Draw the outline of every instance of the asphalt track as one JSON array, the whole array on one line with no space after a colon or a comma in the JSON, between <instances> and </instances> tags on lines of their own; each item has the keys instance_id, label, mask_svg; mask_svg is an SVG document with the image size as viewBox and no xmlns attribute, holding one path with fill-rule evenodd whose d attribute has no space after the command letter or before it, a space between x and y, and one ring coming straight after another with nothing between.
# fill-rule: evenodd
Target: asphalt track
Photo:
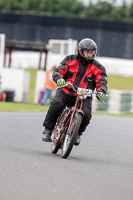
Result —
<instances>
[{"instance_id":1,"label":"asphalt track","mask_svg":"<svg viewBox=\"0 0 133 200\"><path fill-rule=\"evenodd\" d=\"M82 138L82 141L79 147L74 147L68 159L62 159L60 151L55 155L51 154L50 150L51 146L50 143L45 143L41 141L42 133L43 129L42 125L45 114L41 113L0 113L0 199L3 200L133 200L133 118L126 118L106 116L93 116L91 123L88 127Z\"/></svg>"}]
</instances>

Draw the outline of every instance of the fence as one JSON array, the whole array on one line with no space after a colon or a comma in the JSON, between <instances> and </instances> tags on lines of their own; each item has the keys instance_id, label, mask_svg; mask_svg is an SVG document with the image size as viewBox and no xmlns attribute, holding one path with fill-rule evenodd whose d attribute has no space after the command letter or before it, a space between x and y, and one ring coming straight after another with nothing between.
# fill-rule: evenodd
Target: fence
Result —
<instances>
[{"instance_id":1,"label":"fence","mask_svg":"<svg viewBox=\"0 0 133 200\"><path fill-rule=\"evenodd\" d=\"M6 34L6 38L9 40L15 40L38 41L47 41L51 39L62 39L62 40L71 38L78 41L78 42L82 39L88 37L92 38L97 43L99 51L100 56L105 57L122 58L129 59L133 59L133 33L132 35L133 29L133 23L127 22L108 20L104 20L88 18L67 17L55 16L49 16L29 14L9 13L0 13L0 26L1 32Z\"/></svg>"},{"instance_id":2,"label":"fence","mask_svg":"<svg viewBox=\"0 0 133 200\"><path fill-rule=\"evenodd\" d=\"M105 98L105 104L103 104L94 97L93 102L93 112L98 111L104 111L110 113L118 114L123 113L133 113L133 91L127 91L111 89L109 90L108 91L108 97Z\"/></svg>"}]
</instances>

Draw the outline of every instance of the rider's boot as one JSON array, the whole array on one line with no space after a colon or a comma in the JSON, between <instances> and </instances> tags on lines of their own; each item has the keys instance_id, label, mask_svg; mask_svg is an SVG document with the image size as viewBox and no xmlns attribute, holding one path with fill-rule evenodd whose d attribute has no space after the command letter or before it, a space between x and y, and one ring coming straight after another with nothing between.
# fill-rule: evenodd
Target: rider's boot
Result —
<instances>
[{"instance_id":1,"label":"rider's boot","mask_svg":"<svg viewBox=\"0 0 133 200\"><path fill-rule=\"evenodd\" d=\"M51 139L52 130L45 128L43 132L43 134L42 141L49 142L53 141Z\"/></svg>"},{"instance_id":2,"label":"rider's boot","mask_svg":"<svg viewBox=\"0 0 133 200\"><path fill-rule=\"evenodd\" d=\"M75 141L74 145L77 146L79 145L81 141L81 137L82 133L78 133Z\"/></svg>"}]
</instances>

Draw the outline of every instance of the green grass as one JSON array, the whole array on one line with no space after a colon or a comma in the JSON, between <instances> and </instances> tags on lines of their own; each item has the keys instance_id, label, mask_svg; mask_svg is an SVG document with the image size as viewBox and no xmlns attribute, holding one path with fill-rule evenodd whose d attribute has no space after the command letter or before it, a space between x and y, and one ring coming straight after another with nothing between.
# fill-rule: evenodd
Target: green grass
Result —
<instances>
[{"instance_id":1,"label":"green grass","mask_svg":"<svg viewBox=\"0 0 133 200\"><path fill-rule=\"evenodd\" d=\"M0 102L0 112L46 112L48 110L48 106L37 105L33 104L24 104L20 103L4 102Z\"/></svg>"},{"instance_id":2,"label":"green grass","mask_svg":"<svg viewBox=\"0 0 133 200\"><path fill-rule=\"evenodd\" d=\"M100 111L96 111L98 112L94 112L93 115L103 115L114 116L127 117L133 117L133 113L125 113L117 114L113 114L106 112Z\"/></svg>"},{"instance_id":3,"label":"green grass","mask_svg":"<svg viewBox=\"0 0 133 200\"><path fill-rule=\"evenodd\" d=\"M133 77L127 77L115 75L108 75L108 88L111 89L127 90L133 90Z\"/></svg>"},{"instance_id":4,"label":"green grass","mask_svg":"<svg viewBox=\"0 0 133 200\"><path fill-rule=\"evenodd\" d=\"M36 76L37 70L35 69L26 69L26 71L30 73L30 83L29 88L28 101L29 103L33 103L34 99L34 93L36 80Z\"/></svg>"},{"instance_id":5,"label":"green grass","mask_svg":"<svg viewBox=\"0 0 133 200\"><path fill-rule=\"evenodd\" d=\"M34 104L25 104L19 103L5 102L1 102L0 105L0 112L47 112L49 107L47 106L38 105ZM133 113L116 114L110 114L106 112L102 112L101 111L97 112L94 112L93 115L103 115L114 116L129 117L133 117Z\"/></svg>"}]
</instances>

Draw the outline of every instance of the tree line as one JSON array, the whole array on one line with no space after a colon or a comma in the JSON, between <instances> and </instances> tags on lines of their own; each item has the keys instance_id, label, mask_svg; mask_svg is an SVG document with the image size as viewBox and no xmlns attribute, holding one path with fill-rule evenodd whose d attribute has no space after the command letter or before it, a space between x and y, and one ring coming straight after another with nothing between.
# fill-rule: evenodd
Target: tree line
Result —
<instances>
[{"instance_id":1,"label":"tree line","mask_svg":"<svg viewBox=\"0 0 133 200\"><path fill-rule=\"evenodd\" d=\"M133 2L129 5L127 5L125 0L123 0L123 2L121 6L116 6L115 1L116 0L112 0L112 4L106 1L101 1L99 0L97 4L93 4L91 0L90 0L88 5L86 7L81 0L0 0L0 11L6 11L4 12L14 11L12 12L17 11L21 12L38 14L51 15L65 16L84 17L104 19L112 19L126 21L133 21Z\"/></svg>"}]
</instances>

